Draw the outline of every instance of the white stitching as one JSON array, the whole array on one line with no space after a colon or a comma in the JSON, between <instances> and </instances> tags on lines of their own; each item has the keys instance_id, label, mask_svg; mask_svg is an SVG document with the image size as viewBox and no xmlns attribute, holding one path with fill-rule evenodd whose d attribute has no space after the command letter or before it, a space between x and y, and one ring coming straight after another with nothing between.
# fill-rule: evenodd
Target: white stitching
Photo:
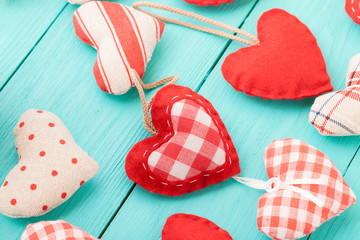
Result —
<instances>
[{"instance_id":1,"label":"white stitching","mask_svg":"<svg viewBox=\"0 0 360 240\"><path fill-rule=\"evenodd\" d=\"M143 166L145 170L147 170L146 167L144 163L142 163Z\"/></svg>"},{"instance_id":2,"label":"white stitching","mask_svg":"<svg viewBox=\"0 0 360 240\"><path fill-rule=\"evenodd\" d=\"M153 145L153 149L154 148L160 143L157 143Z\"/></svg>"},{"instance_id":3,"label":"white stitching","mask_svg":"<svg viewBox=\"0 0 360 240\"><path fill-rule=\"evenodd\" d=\"M212 113L210 109L204 107L204 108L209 115L213 114L214 116L215 114L216 113ZM217 126L218 129L223 138L225 138L223 131L222 132L220 128L219 130L219 126ZM163 138L165 141L167 137L171 136L171 133L170 133ZM229 163L231 166L232 162L231 157L229 155ZM211 119L214 120L216 125L219 125L218 121L215 119ZM178 184L174 186L182 187L184 184ZM166 110L167 115L168 114L170 105L169 105ZM217 171L216 173L220 173L220 172L224 171L224 167L223 169ZM170 128L171 126L169 120L167 120L167 123ZM206 177L210 176L210 174L205 174L202 176ZM172 101L180 96L176 96L171 99ZM196 100L202 104L204 104L201 100L197 99ZM145 157L145 156L148 151L147 149L144 153L143 157ZM195 180L189 182L192 183L193 183L197 181L199 179L195 179ZM227 150L229 150L229 146L226 142L226 146ZM155 180L155 178L149 175L149 177L153 180ZM161 183L161 184L166 185L168 185L168 183L162 182ZM143 166L146 171L146 169L145 164L143 162ZM152 146L154 147L156 146L160 143L157 143ZM194 98L193 97L192 95L187 95L186 96Z\"/></svg>"}]
</instances>

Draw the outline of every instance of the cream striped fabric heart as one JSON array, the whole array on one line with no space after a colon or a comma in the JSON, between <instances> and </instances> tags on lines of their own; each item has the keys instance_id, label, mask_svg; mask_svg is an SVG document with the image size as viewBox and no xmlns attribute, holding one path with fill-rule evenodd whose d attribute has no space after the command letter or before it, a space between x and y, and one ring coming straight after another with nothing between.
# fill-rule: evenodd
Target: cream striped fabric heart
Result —
<instances>
[{"instance_id":1,"label":"cream striped fabric heart","mask_svg":"<svg viewBox=\"0 0 360 240\"><path fill-rule=\"evenodd\" d=\"M352 135L360 135L360 54L357 54L351 59L348 70L347 79L346 77L347 84L346 89L326 94L316 98L309 115L309 122L323 135L343 136Z\"/></svg>"},{"instance_id":2,"label":"cream striped fabric heart","mask_svg":"<svg viewBox=\"0 0 360 240\"><path fill-rule=\"evenodd\" d=\"M73 15L73 22L77 36L86 43L94 47L98 52L96 61L93 70L96 80L100 88L104 91L113 94L118 95L126 93L133 85L130 75L131 69L135 69L141 78L144 73L147 64L150 60L156 44L160 39L164 28L164 23L148 15L134 9L121 4L109 2L97 1L92 1L81 6Z\"/></svg>"},{"instance_id":3,"label":"cream striped fabric heart","mask_svg":"<svg viewBox=\"0 0 360 240\"><path fill-rule=\"evenodd\" d=\"M69 131L60 119L52 113L43 111L31 110L27 110L20 119L14 130L16 148L19 155L19 161L9 173L6 177L0 189L0 212L9 217L30 217L42 215L50 211L70 198L84 183L92 178L98 172L98 164L84 151L76 144Z\"/></svg>"}]
</instances>

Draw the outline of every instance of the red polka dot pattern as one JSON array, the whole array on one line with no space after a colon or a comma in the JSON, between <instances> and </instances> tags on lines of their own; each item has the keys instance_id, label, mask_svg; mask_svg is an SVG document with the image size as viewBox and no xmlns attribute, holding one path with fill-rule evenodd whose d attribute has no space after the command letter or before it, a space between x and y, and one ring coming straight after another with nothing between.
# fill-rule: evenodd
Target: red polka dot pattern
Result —
<instances>
[{"instance_id":1,"label":"red polka dot pattern","mask_svg":"<svg viewBox=\"0 0 360 240\"><path fill-rule=\"evenodd\" d=\"M61 195L61 199L62 197L63 199L67 197L67 193L65 192L64 191Z\"/></svg>"},{"instance_id":2,"label":"red polka dot pattern","mask_svg":"<svg viewBox=\"0 0 360 240\"><path fill-rule=\"evenodd\" d=\"M15 206L17 204L17 200L15 199L13 199L10 201L11 205Z\"/></svg>"},{"instance_id":3,"label":"red polka dot pattern","mask_svg":"<svg viewBox=\"0 0 360 240\"><path fill-rule=\"evenodd\" d=\"M26 218L40 216L45 214L70 198L78 188L85 183L85 179L90 179L95 175L98 170L98 164L84 151L76 144L69 131L58 117L50 112L34 110L30 110L25 112L16 125L14 130L15 134L15 147L18 154L19 162L10 172L5 178L4 182L0 182L0 213L10 217L16 217Z\"/></svg>"}]
</instances>

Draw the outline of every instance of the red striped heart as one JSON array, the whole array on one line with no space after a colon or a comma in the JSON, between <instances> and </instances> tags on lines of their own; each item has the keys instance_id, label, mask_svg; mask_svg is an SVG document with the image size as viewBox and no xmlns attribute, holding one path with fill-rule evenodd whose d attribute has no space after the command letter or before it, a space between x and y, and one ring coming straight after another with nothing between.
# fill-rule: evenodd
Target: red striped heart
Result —
<instances>
[{"instance_id":1,"label":"red striped heart","mask_svg":"<svg viewBox=\"0 0 360 240\"><path fill-rule=\"evenodd\" d=\"M150 60L156 44L160 39L164 28L164 23L148 15L134 9L121 4L109 2L98 1L94 1L82 5L73 15L73 22L77 36L84 42L94 47L98 52L96 61L93 70L97 83L102 90L109 93L118 95L126 93L133 85L130 74L131 69L135 69L141 78L144 73L147 64Z\"/></svg>"},{"instance_id":2,"label":"red striped heart","mask_svg":"<svg viewBox=\"0 0 360 240\"><path fill-rule=\"evenodd\" d=\"M159 134L139 142L132 148L127 157L125 166L128 177L149 191L168 195L178 195L188 193L222 181L240 172L239 161L236 150L226 129L218 114L209 101L186 87L172 85L161 88L155 96L152 107L152 119Z\"/></svg>"}]
</instances>

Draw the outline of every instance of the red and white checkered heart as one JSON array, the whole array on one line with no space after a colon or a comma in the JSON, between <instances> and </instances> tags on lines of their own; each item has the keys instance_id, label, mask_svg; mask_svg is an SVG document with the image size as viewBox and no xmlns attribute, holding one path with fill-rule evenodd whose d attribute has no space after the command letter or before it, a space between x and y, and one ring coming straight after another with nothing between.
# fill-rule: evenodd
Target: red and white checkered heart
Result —
<instances>
[{"instance_id":1,"label":"red and white checkered heart","mask_svg":"<svg viewBox=\"0 0 360 240\"><path fill-rule=\"evenodd\" d=\"M72 240L70 239L77 240L97 240L93 237L79 228L72 225L62 220L57 221L43 221L36 223L28 225L21 237L21 240Z\"/></svg>"},{"instance_id":2,"label":"red and white checkered heart","mask_svg":"<svg viewBox=\"0 0 360 240\"><path fill-rule=\"evenodd\" d=\"M316 98L309 115L309 122L318 130L320 134L325 135L343 136L350 135L360 135L360 54L357 54L350 60L347 77L347 85L346 89L326 94Z\"/></svg>"},{"instance_id":3,"label":"red and white checkered heart","mask_svg":"<svg viewBox=\"0 0 360 240\"><path fill-rule=\"evenodd\" d=\"M194 191L212 184L220 182L240 172L239 161L235 148L227 131L218 114L208 101L188 88L174 85L165 87L158 91L152 105L152 119L157 130L158 134L135 145L126 159L126 172L131 179L150 191L168 195L178 195Z\"/></svg>"},{"instance_id":4,"label":"red and white checkered heart","mask_svg":"<svg viewBox=\"0 0 360 240\"><path fill-rule=\"evenodd\" d=\"M73 13L73 22L77 36L84 42L92 46L99 51L93 70L97 82L100 88L104 91L112 94L119 95L128 91L133 85L130 75L130 72L133 68L142 78L147 64L150 60L154 49L157 43L160 39L164 28L164 23L146 14L124 5L118 3L98 1L92 1L81 6Z\"/></svg>"},{"instance_id":5,"label":"red and white checkered heart","mask_svg":"<svg viewBox=\"0 0 360 240\"><path fill-rule=\"evenodd\" d=\"M353 192L344 180L342 176L327 156L315 148L302 141L294 139L279 139L274 141L267 147L264 158L266 168L269 179L274 178L278 178L282 184L290 183L296 179L319 179L323 181L323 184L294 184L294 186L281 188L273 192L265 193L260 199L258 205L258 214L257 221L259 230L269 236L276 239L296 239L311 233L324 222L339 214L347 208L355 203L356 198ZM306 197L309 193L324 203L322 207L318 205L313 201Z\"/></svg>"}]
</instances>

